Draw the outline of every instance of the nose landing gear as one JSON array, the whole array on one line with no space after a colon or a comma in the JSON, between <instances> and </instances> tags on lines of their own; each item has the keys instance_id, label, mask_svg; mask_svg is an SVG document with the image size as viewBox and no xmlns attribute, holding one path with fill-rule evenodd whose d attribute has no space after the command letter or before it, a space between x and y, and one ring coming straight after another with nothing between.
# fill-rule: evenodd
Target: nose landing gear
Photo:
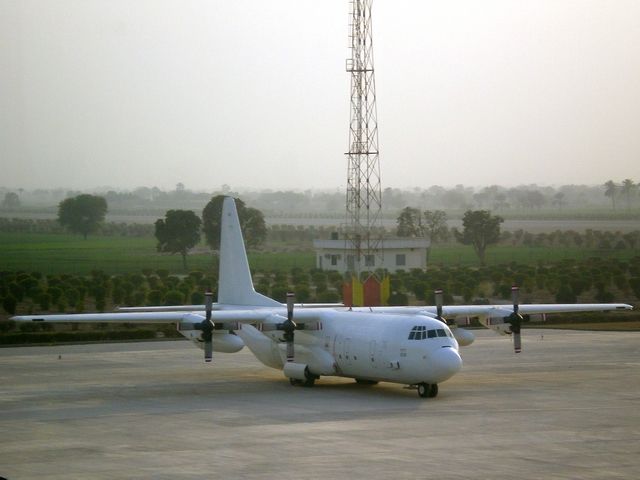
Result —
<instances>
[{"instance_id":1,"label":"nose landing gear","mask_svg":"<svg viewBox=\"0 0 640 480\"><path fill-rule=\"evenodd\" d=\"M425 398L433 398L437 396L438 392L438 384L433 384L421 383L417 385L417 390L420 397Z\"/></svg>"}]
</instances>

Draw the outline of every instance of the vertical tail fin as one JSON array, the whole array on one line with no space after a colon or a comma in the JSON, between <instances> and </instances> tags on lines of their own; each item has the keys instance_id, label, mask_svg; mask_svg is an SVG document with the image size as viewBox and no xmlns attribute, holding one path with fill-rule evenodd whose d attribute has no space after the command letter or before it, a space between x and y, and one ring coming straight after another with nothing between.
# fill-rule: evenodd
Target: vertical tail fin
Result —
<instances>
[{"instance_id":1,"label":"vertical tail fin","mask_svg":"<svg viewBox=\"0 0 640 480\"><path fill-rule=\"evenodd\" d=\"M219 269L218 304L249 306L282 306L282 304L256 292L253 285L239 220L234 199L230 197L225 197L223 204L221 223L220 258Z\"/></svg>"}]
</instances>

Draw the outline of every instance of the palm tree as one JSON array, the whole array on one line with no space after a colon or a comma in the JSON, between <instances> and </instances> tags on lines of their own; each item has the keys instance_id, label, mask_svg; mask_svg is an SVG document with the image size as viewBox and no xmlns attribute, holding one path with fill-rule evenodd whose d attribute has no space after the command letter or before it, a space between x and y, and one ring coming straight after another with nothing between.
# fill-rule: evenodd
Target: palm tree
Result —
<instances>
[{"instance_id":1,"label":"palm tree","mask_svg":"<svg viewBox=\"0 0 640 480\"><path fill-rule=\"evenodd\" d=\"M625 179L622 184L621 191L625 196L626 197L627 209L629 210L630 209L631 199L632 192L637 188L637 185L630 179Z\"/></svg>"},{"instance_id":2,"label":"palm tree","mask_svg":"<svg viewBox=\"0 0 640 480\"><path fill-rule=\"evenodd\" d=\"M616 205L615 199L616 195L616 190L617 186L611 179L604 184L605 190L604 194L606 195L604 196L610 197L612 201L613 208L615 211Z\"/></svg>"}]
</instances>

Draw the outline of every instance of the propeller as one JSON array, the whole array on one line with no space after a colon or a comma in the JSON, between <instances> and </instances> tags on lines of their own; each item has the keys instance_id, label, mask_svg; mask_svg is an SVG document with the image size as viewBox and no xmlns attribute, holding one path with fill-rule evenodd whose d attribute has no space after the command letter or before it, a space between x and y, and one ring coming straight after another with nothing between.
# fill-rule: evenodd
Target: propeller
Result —
<instances>
[{"instance_id":1,"label":"propeller","mask_svg":"<svg viewBox=\"0 0 640 480\"><path fill-rule=\"evenodd\" d=\"M469 345L474 342L475 336L470 332L462 328L458 328L455 318L449 319L445 319L443 316L443 290L437 288L434 292L436 307L436 318L448 326L459 345L464 346Z\"/></svg>"},{"instance_id":2,"label":"propeller","mask_svg":"<svg viewBox=\"0 0 640 480\"><path fill-rule=\"evenodd\" d=\"M293 319L293 313L295 297L293 293L287 293L287 320L281 324L281 328L283 331L283 338L286 343L286 350L287 362L294 362L294 332L297 326Z\"/></svg>"},{"instance_id":3,"label":"propeller","mask_svg":"<svg viewBox=\"0 0 640 480\"><path fill-rule=\"evenodd\" d=\"M438 289L434 291L434 293L436 306L437 310L436 311L437 319L449 326L455 328L457 325L454 319L448 320L443 317L443 289Z\"/></svg>"},{"instance_id":4,"label":"propeller","mask_svg":"<svg viewBox=\"0 0 640 480\"><path fill-rule=\"evenodd\" d=\"M213 295L211 291L207 291L205 294L205 320L201 321L200 327L202 334L202 339L204 343L204 354L205 362L211 362L213 349L212 342L213 336L214 324L211 320L212 316L212 311Z\"/></svg>"},{"instance_id":5,"label":"propeller","mask_svg":"<svg viewBox=\"0 0 640 480\"><path fill-rule=\"evenodd\" d=\"M437 319L446 323L446 322L442 315L443 309L443 290L439 289L438 289L434 291L435 300L437 311Z\"/></svg>"},{"instance_id":6,"label":"propeller","mask_svg":"<svg viewBox=\"0 0 640 480\"><path fill-rule=\"evenodd\" d=\"M521 353L521 323L523 319L519 312L519 287L513 285L511 291L512 292L513 312L508 318L510 324L510 328L513 335L514 349L515 353Z\"/></svg>"}]
</instances>

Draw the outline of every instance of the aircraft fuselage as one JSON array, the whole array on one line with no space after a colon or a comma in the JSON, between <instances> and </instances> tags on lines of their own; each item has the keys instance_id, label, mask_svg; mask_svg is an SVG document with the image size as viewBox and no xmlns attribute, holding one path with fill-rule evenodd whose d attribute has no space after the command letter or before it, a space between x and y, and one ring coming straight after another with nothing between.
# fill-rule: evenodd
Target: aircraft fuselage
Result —
<instances>
[{"instance_id":1,"label":"aircraft fuselage","mask_svg":"<svg viewBox=\"0 0 640 480\"><path fill-rule=\"evenodd\" d=\"M292 363L306 366L313 376L339 376L374 381L382 381L406 384L437 384L450 378L461 369L462 363L458 350L458 344L446 324L428 316L370 313L326 309L323 313L321 321L314 330L299 330L295 332L295 356ZM264 365L287 371L286 353L281 330L261 331L255 326L244 324L235 332ZM310 315L316 316L318 311L299 311L296 316L299 321ZM273 315L283 315L282 311L274 310ZM214 335L214 345L218 343Z\"/></svg>"}]
</instances>

